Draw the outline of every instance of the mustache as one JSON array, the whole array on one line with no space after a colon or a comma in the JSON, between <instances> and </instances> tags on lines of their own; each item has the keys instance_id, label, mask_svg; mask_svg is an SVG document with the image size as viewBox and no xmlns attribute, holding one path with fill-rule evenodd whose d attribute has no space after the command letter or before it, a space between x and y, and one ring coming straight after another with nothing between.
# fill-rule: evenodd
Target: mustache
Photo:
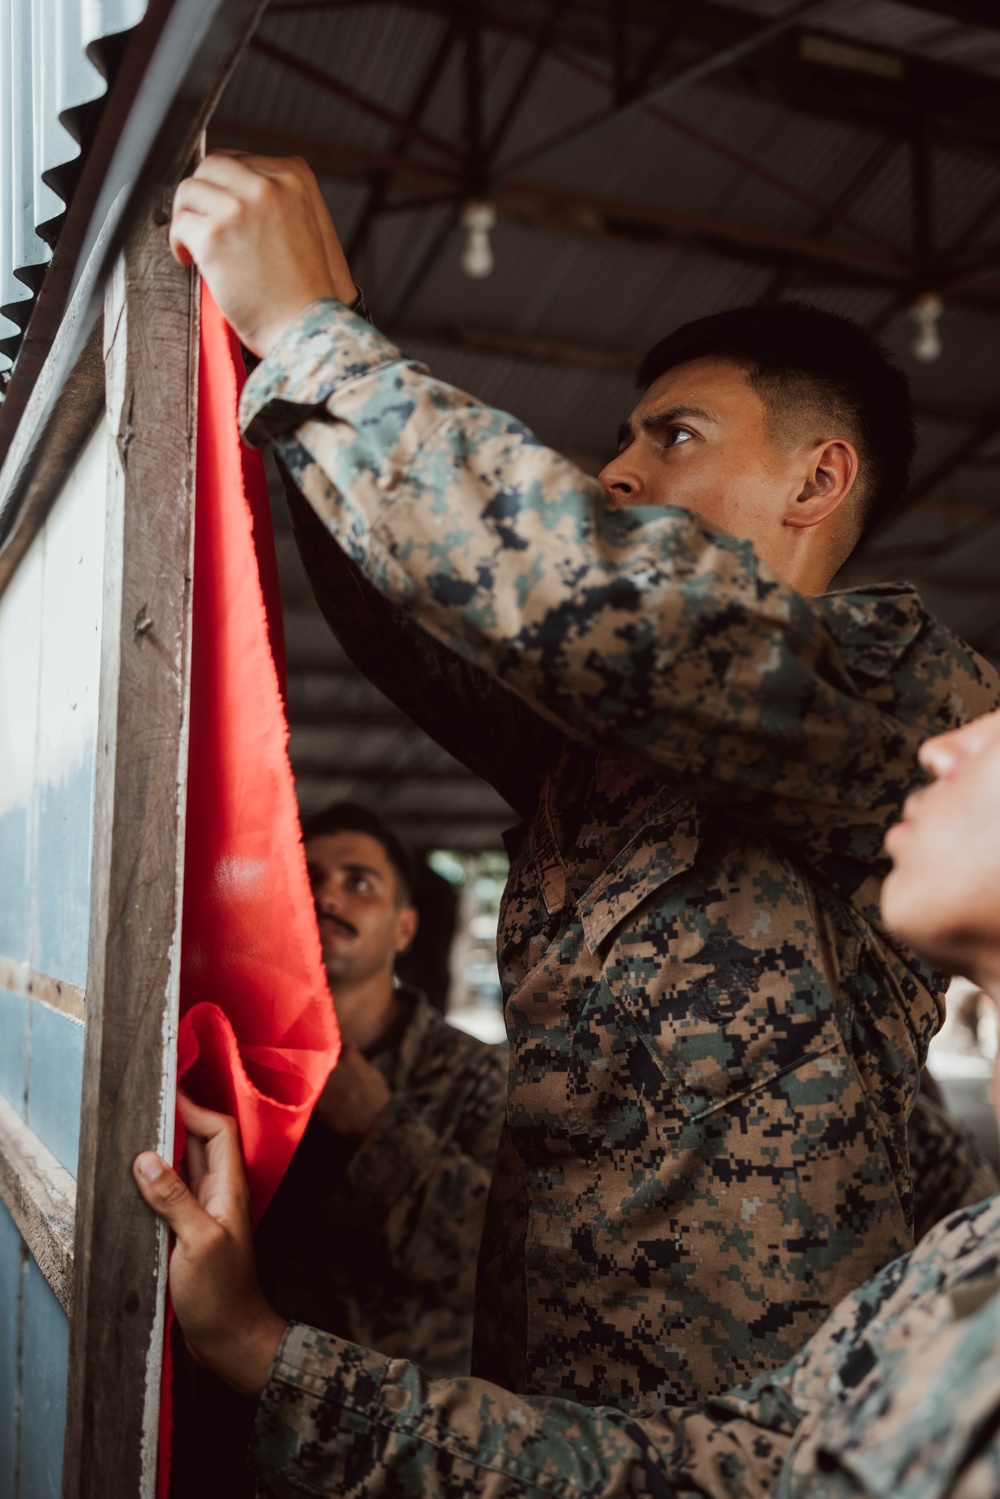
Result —
<instances>
[{"instance_id":1,"label":"mustache","mask_svg":"<svg viewBox=\"0 0 1000 1499\"><path fill-rule=\"evenodd\" d=\"M351 935L357 935L357 929L349 922L333 913L321 910L317 910L318 919L322 922L327 922L332 924Z\"/></svg>"}]
</instances>

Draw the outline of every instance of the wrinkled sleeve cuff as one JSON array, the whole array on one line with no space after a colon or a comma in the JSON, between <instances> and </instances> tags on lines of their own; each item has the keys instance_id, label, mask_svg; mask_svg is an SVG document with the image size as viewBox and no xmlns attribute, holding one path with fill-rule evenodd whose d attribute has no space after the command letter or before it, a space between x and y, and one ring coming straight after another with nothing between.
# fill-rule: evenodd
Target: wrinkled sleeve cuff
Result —
<instances>
[{"instance_id":1,"label":"wrinkled sleeve cuff","mask_svg":"<svg viewBox=\"0 0 1000 1499\"><path fill-rule=\"evenodd\" d=\"M249 1455L261 1478L272 1484L289 1483L319 1444L336 1449L342 1441L346 1448L357 1439L358 1422L352 1411L366 1416L378 1407L390 1359L303 1324L290 1322L271 1367L268 1382L259 1401Z\"/></svg>"},{"instance_id":2,"label":"wrinkled sleeve cuff","mask_svg":"<svg viewBox=\"0 0 1000 1499\"><path fill-rule=\"evenodd\" d=\"M430 1166L438 1157L441 1147L440 1139L433 1129L397 1097L387 1104L353 1156L347 1174L354 1193L375 1220L381 1222L403 1194L411 1190L415 1181L424 1179Z\"/></svg>"},{"instance_id":3,"label":"wrinkled sleeve cuff","mask_svg":"<svg viewBox=\"0 0 1000 1499\"><path fill-rule=\"evenodd\" d=\"M337 388L400 359L400 351L370 324L333 298L314 301L290 324L247 381L240 400L239 421L247 442L256 446L300 424L314 408L325 404Z\"/></svg>"}]
</instances>

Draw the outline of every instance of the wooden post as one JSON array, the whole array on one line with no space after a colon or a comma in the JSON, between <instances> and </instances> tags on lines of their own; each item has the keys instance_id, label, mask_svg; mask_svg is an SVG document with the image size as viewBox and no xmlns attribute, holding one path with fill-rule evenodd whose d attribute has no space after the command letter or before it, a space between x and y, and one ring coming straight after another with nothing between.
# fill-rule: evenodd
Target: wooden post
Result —
<instances>
[{"instance_id":1,"label":"wooden post","mask_svg":"<svg viewBox=\"0 0 1000 1499\"><path fill-rule=\"evenodd\" d=\"M134 1499L154 1493L167 1238L133 1186L130 1163L140 1150L151 1146L170 1157L173 1137L187 739L192 571L197 310L195 277L170 257L165 232L147 212L118 263L105 299L104 335L109 443L107 535L86 1025L63 1488L64 1499Z\"/></svg>"}]
</instances>

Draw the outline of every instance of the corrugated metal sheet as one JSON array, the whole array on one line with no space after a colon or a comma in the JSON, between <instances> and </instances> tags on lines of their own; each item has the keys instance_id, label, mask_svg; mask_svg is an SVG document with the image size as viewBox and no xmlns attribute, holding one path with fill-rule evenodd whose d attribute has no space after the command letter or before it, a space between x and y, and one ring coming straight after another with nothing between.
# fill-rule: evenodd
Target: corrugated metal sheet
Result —
<instances>
[{"instance_id":1,"label":"corrugated metal sheet","mask_svg":"<svg viewBox=\"0 0 1000 1499\"><path fill-rule=\"evenodd\" d=\"M103 97L116 39L139 22L146 8L146 0L0 0L0 370L9 367L51 254L79 162L81 137L88 111Z\"/></svg>"}]
</instances>

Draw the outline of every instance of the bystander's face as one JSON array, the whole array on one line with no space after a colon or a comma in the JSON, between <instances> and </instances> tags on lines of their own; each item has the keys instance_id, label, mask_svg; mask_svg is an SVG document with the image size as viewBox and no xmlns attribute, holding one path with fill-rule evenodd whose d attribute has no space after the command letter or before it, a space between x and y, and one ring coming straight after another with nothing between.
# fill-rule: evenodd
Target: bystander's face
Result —
<instances>
[{"instance_id":1,"label":"bystander's face","mask_svg":"<svg viewBox=\"0 0 1000 1499\"><path fill-rule=\"evenodd\" d=\"M926 957L951 972L961 973L1000 999L1000 713L993 712L950 734L927 741L920 750L920 761L934 777L933 783L908 797L901 821L889 830L885 845L894 865L883 886L882 909L887 925Z\"/></svg>"},{"instance_id":2,"label":"bystander's face","mask_svg":"<svg viewBox=\"0 0 1000 1499\"><path fill-rule=\"evenodd\" d=\"M396 955L407 947L416 929L416 911L401 896L396 871L379 840L358 831L340 831L311 838L304 844L327 975L341 1011L349 993L381 975L391 976Z\"/></svg>"},{"instance_id":3,"label":"bystander's face","mask_svg":"<svg viewBox=\"0 0 1000 1499\"><path fill-rule=\"evenodd\" d=\"M723 361L702 359L670 369L649 387L619 433L619 455L603 469L599 479L614 507L648 505L686 508L729 534L755 539L770 527L802 490L804 481L802 454L781 451L768 427L766 408L742 369Z\"/></svg>"}]
</instances>

